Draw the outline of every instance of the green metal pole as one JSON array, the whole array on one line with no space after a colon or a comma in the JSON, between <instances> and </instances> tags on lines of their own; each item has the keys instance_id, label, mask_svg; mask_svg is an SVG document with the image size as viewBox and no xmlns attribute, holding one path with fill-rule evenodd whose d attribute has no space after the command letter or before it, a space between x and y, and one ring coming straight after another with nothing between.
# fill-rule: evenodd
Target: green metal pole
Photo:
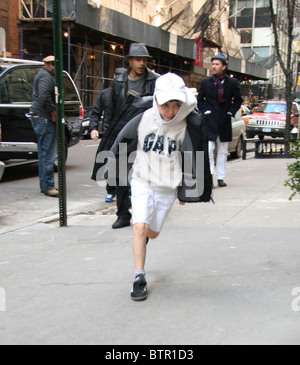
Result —
<instances>
[{"instance_id":1,"label":"green metal pole","mask_svg":"<svg viewBox=\"0 0 300 365\"><path fill-rule=\"evenodd\" d=\"M54 45L55 67L56 91L55 89L56 98L57 132L58 158L58 175L59 197L59 204L60 226L67 226L66 182L65 155L65 129L64 106L64 98L63 75L63 62L62 39L61 7L61 0L53 0L53 33Z\"/></svg>"}]
</instances>

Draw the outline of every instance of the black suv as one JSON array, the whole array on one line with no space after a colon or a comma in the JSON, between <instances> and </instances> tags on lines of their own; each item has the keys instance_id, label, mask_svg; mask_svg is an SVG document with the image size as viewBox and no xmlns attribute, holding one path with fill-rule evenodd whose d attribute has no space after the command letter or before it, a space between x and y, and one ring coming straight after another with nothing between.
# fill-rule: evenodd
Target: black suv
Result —
<instances>
[{"instance_id":1,"label":"black suv","mask_svg":"<svg viewBox=\"0 0 300 365\"><path fill-rule=\"evenodd\" d=\"M34 160L38 158L37 153L37 139L28 116L32 101L32 88L34 77L44 65L40 62L5 59L0 59L0 161L25 159L26 160ZM65 121L65 133L66 157L68 147L75 145L80 141L82 130L83 108L78 91L72 79L68 73L64 71L64 99Z\"/></svg>"}]
</instances>

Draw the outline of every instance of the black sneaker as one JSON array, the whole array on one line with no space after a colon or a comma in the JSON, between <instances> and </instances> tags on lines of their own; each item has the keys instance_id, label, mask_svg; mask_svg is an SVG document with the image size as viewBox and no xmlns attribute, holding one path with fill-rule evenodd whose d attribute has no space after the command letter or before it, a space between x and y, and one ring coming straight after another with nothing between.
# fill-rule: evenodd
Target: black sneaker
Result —
<instances>
[{"instance_id":1,"label":"black sneaker","mask_svg":"<svg viewBox=\"0 0 300 365\"><path fill-rule=\"evenodd\" d=\"M133 284L133 288L131 292L131 299L135 301L141 301L146 299L148 295L147 290L147 283L144 275L142 274L138 274L140 275L137 275Z\"/></svg>"}]
</instances>

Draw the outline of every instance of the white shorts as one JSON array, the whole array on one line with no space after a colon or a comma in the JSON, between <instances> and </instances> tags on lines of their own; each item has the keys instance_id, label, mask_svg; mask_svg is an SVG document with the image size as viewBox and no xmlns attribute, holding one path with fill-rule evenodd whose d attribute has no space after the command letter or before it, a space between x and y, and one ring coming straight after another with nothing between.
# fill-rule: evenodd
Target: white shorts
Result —
<instances>
[{"instance_id":1,"label":"white shorts","mask_svg":"<svg viewBox=\"0 0 300 365\"><path fill-rule=\"evenodd\" d=\"M140 223L144 223L148 225L151 230L155 232L160 233L165 221L167 216L173 205L177 197L176 191L166 192L160 192L154 191L151 187L144 184L138 181L139 180L132 179L131 184L132 208L132 216L133 224Z\"/></svg>"}]
</instances>

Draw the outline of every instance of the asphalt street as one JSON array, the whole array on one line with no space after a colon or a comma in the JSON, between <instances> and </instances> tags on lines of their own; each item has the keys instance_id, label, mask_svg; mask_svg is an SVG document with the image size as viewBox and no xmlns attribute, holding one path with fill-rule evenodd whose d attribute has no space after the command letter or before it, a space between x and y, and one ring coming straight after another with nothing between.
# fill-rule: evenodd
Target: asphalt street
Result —
<instances>
[{"instance_id":1,"label":"asphalt street","mask_svg":"<svg viewBox=\"0 0 300 365\"><path fill-rule=\"evenodd\" d=\"M149 296L145 302L134 303L130 298L134 270L131 249L132 227L112 231L111 226L115 219L115 204L103 203L104 187L97 196L98 202L92 199L81 203L80 196L74 203L72 193L67 227L59 227L57 215L47 216L47 209L44 216L26 223L26 217L15 225L4 225L0 231L0 344L89 344L112 345L167 345L300 344L300 244L300 200L299 195L289 202L290 190L283 185L287 177L287 164L293 160L283 159L252 159L230 161L227 170L227 187L214 189L215 204L188 204L183 207L176 203L159 238L149 242L146 268Z\"/></svg>"}]
</instances>

